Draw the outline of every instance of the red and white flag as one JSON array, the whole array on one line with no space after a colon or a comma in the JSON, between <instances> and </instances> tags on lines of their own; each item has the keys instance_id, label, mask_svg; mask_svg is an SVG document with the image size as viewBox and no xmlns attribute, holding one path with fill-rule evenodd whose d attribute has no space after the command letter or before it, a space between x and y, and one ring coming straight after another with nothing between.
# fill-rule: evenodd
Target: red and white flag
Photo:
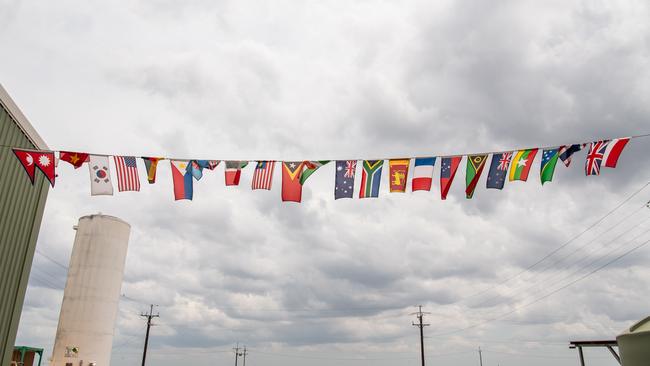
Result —
<instances>
[{"instance_id":1,"label":"red and white flag","mask_svg":"<svg viewBox=\"0 0 650 366\"><path fill-rule=\"evenodd\" d=\"M256 165L252 181L252 190L261 189L270 190L271 188L275 161L258 161L257 165Z\"/></svg>"},{"instance_id":2,"label":"red and white flag","mask_svg":"<svg viewBox=\"0 0 650 366\"><path fill-rule=\"evenodd\" d=\"M626 138L622 138L611 140L608 144L604 154L603 160L605 164L605 166L611 168L615 168L617 164L618 159L626 145L631 138L627 137Z\"/></svg>"},{"instance_id":3,"label":"red and white flag","mask_svg":"<svg viewBox=\"0 0 650 366\"><path fill-rule=\"evenodd\" d=\"M12 149L15 155L22 165L30 179L31 183L34 184L35 169L37 168L42 171L50 183L52 187L54 187L56 175L55 168L55 157L53 152L45 151L24 150L20 149Z\"/></svg>"},{"instance_id":4,"label":"red and white flag","mask_svg":"<svg viewBox=\"0 0 650 366\"><path fill-rule=\"evenodd\" d=\"M116 167L118 182L118 189L120 192L127 191L140 191L140 183L137 169L136 158L132 156L114 156L114 160Z\"/></svg>"},{"instance_id":5,"label":"red and white flag","mask_svg":"<svg viewBox=\"0 0 650 366\"><path fill-rule=\"evenodd\" d=\"M225 182L226 186L235 186L239 185L241 174L241 169L248 165L248 161L225 161Z\"/></svg>"}]
</instances>

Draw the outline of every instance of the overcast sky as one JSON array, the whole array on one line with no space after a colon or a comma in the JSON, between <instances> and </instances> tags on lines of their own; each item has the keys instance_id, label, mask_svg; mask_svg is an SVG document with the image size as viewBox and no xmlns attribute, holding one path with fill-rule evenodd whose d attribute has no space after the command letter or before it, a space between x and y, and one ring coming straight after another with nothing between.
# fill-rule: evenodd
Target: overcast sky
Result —
<instances>
[{"instance_id":1,"label":"overcast sky","mask_svg":"<svg viewBox=\"0 0 650 366\"><path fill-rule=\"evenodd\" d=\"M650 188L641 191L616 211L530 271L521 272L588 228L648 182L649 138L631 141L615 169L603 169L602 176L584 177L584 151L577 154L569 169L559 163L553 182L539 185L539 155L528 182L507 183L503 191L485 189L486 171L472 200L464 199L464 161L446 202L439 199L439 162L432 192L389 193L386 169L379 199L334 200L334 165L323 166L306 184L301 205L280 202L280 169L276 169L273 191L250 191L252 165L244 170L241 187L224 187L223 165L195 185L194 201L174 202L169 164L161 163L156 185L147 185L141 160L142 192L91 198L88 171L61 164L56 186L48 196L17 343L42 347L51 355L66 275L65 267L69 260L77 218L97 212L118 216L132 225L120 312L114 339L113 364L138 365L146 323L137 315L151 303L159 304L160 318L152 332L148 365L229 365L235 358L229 351L237 341L250 347L248 365L418 365L419 340L412 313L420 303L428 312L425 345L430 364L477 365L479 345L484 348L484 365L577 365L577 353L566 346L570 339L611 339L647 314L650 248L644 247L593 274L589 273L650 238L650 210L641 208L650 198ZM477 152L574 143L650 132L650 10L647 1L238 1L166 0L125 2L0 0L0 81L52 149L114 154L219 159L363 159ZM589 350L586 357L597 366L615 364L608 351Z\"/></svg>"}]
</instances>

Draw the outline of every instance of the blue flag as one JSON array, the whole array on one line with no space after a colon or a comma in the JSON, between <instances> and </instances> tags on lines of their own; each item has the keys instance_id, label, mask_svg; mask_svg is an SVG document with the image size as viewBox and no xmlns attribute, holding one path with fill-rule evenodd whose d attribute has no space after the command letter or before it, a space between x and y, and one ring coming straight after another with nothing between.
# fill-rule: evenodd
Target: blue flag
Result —
<instances>
[{"instance_id":1,"label":"blue flag","mask_svg":"<svg viewBox=\"0 0 650 366\"><path fill-rule=\"evenodd\" d=\"M583 147L585 145L579 144L575 144L571 145L565 145L560 147L559 150L558 155L559 153L559 158L567 167L569 166L571 162L571 158L574 153L580 151Z\"/></svg>"},{"instance_id":2,"label":"blue flag","mask_svg":"<svg viewBox=\"0 0 650 366\"><path fill-rule=\"evenodd\" d=\"M499 189L503 189L507 174L510 163L512 159L513 153L511 152L507 152L503 153L497 153L492 155L491 166L488 175L486 186L488 188Z\"/></svg>"},{"instance_id":3,"label":"blue flag","mask_svg":"<svg viewBox=\"0 0 650 366\"><path fill-rule=\"evenodd\" d=\"M356 170L357 162L356 160L343 160L341 161L336 161L335 195L335 199L346 198L352 198L353 196L354 182Z\"/></svg>"}]
</instances>

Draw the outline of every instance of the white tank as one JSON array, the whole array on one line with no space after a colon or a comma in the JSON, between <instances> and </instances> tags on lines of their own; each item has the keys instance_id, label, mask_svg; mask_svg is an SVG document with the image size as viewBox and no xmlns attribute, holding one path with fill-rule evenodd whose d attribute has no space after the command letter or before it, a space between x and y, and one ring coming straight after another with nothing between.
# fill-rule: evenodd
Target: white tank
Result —
<instances>
[{"instance_id":1,"label":"white tank","mask_svg":"<svg viewBox=\"0 0 650 366\"><path fill-rule=\"evenodd\" d=\"M122 220L115 217L99 214L80 217L73 247L55 341L50 365L63 366L70 364L77 366L110 366L110 360L114 330L121 290L130 230L130 225Z\"/></svg>"}]
</instances>

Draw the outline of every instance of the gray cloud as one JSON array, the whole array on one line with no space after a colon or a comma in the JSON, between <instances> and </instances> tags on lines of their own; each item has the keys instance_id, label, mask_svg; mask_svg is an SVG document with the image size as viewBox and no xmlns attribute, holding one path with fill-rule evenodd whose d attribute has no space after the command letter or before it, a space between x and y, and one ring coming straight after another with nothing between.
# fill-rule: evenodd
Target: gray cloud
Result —
<instances>
[{"instance_id":1,"label":"gray cloud","mask_svg":"<svg viewBox=\"0 0 650 366\"><path fill-rule=\"evenodd\" d=\"M372 1L315 3L189 2L161 1L134 3L129 6L22 3L5 13L0 39L10 57L0 59L0 79L52 147L140 155L166 154L173 157L225 159L340 159L462 153L559 144L648 132L648 6L638 3L504 1L497 3L413 1L397 4ZM567 359L553 359L554 364L573 365L576 356L565 348L566 339L611 337L645 314L648 252L644 248L548 299L539 299L629 249L622 244L642 228L606 244L648 215L640 211L609 232L604 232L648 200L647 189L602 223L529 272L516 275L583 230L647 181L647 139L631 142L616 169L604 169L600 177L584 177L582 151L569 169L558 164L553 182L540 187L536 170L526 182L507 183L504 191L484 190L485 172L473 200L464 199L464 163L460 168L448 200L440 202L437 182L429 193L388 194L386 166L379 200L332 200L334 164L325 165L305 184L302 205L280 203L280 165L270 192L250 191L252 165L244 169L241 187L224 187L222 166L195 184L194 202L173 202L169 165L163 161L156 185L144 185L141 193L89 198L86 170L60 166L57 187L50 193L38 245L40 251L67 265L77 217L99 211L125 219L133 225L113 357L123 364L137 362L144 326L139 314L151 301L160 305L161 317L152 337L152 365L177 365L179 355L198 363L232 362L228 349L237 341L250 345L252 358L271 365L301 365L308 358L310 364L389 364L379 359L417 356L417 333L410 314L419 303L430 311L427 344L430 354L454 353L443 359L458 365L474 364L476 345L503 352L551 353ZM19 332L19 342L52 348L66 271L37 254ZM495 353L490 356L502 364L521 362L522 357ZM542 358L522 358L530 365L547 364ZM345 358L368 357L368 362L336 360Z\"/></svg>"}]
</instances>

